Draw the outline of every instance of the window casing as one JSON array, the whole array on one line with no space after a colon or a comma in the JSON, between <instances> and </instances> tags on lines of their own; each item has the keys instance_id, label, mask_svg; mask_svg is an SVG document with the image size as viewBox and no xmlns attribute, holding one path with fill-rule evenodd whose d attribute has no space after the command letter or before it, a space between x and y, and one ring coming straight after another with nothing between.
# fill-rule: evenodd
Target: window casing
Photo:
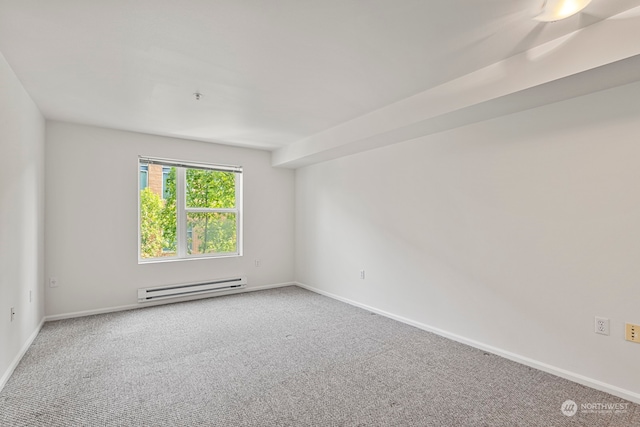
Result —
<instances>
[{"instance_id":1,"label":"window casing","mask_svg":"<svg viewBox=\"0 0 640 427\"><path fill-rule=\"evenodd\" d=\"M138 255L140 263L200 258L242 256L242 168L238 166L207 164L146 157L139 157L139 171L145 170L146 174L140 173L138 213ZM154 185L153 180L156 175L162 182ZM144 188L142 180L148 179ZM159 174L152 173L156 167Z\"/></svg>"}]
</instances>

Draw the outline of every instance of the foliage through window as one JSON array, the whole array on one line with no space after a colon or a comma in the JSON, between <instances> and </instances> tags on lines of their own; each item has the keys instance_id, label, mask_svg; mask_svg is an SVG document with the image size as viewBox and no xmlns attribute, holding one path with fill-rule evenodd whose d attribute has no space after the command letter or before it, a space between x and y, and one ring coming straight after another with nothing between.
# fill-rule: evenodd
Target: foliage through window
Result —
<instances>
[{"instance_id":1,"label":"foliage through window","mask_svg":"<svg viewBox=\"0 0 640 427\"><path fill-rule=\"evenodd\" d=\"M241 186L242 168L237 166L207 165L149 158L140 158L139 237L140 248L139 257L141 261L163 259L241 255Z\"/></svg>"}]
</instances>

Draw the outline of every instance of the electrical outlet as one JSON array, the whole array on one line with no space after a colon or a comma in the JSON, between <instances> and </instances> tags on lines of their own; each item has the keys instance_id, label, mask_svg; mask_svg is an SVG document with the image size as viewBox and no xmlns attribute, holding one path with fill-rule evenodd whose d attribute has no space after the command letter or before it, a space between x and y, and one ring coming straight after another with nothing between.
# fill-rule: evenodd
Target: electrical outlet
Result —
<instances>
[{"instance_id":1,"label":"electrical outlet","mask_svg":"<svg viewBox=\"0 0 640 427\"><path fill-rule=\"evenodd\" d=\"M606 335L610 335L610 322L608 318L596 317L595 318L595 332L598 334Z\"/></svg>"},{"instance_id":2,"label":"electrical outlet","mask_svg":"<svg viewBox=\"0 0 640 427\"><path fill-rule=\"evenodd\" d=\"M640 343L640 325L633 324L627 323L625 327L625 340L633 342Z\"/></svg>"},{"instance_id":3,"label":"electrical outlet","mask_svg":"<svg viewBox=\"0 0 640 427\"><path fill-rule=\"evenodd\" d=\"M365 270L360 270L360 279L363 279L364 281L365 277Z\"/></svg>"},{"instance_id":4,"label":"electrical outlet","mask_svg":"<svg viewBox=\"0 0 640 427\"><path fill-rule=\"evenodd\" d=\"M50 277L49 282L49 287L52 288L58 287L58 282L57 278L53 277Z\"/></svg>"},{"instance_id":5,"label":"electrical outlet","mask_svg":"<svg viewBox=\"0 0 640 427\"><path fill-rule=\"evenodd\" d=\"M15 317L15 311L14 307L11 307L10 310L10 320L12 323Z\"/></svg>"},{"instance_id":6,"label":"electrical outlet","mask_svg":"<svg viewBox=\"0 0 640 427\"><path fill-rule=\"evenodd\" d=\"M260 267L261 265L261 261L259 260L255 260L255 267Z\"/></svg>"}]
</instances>

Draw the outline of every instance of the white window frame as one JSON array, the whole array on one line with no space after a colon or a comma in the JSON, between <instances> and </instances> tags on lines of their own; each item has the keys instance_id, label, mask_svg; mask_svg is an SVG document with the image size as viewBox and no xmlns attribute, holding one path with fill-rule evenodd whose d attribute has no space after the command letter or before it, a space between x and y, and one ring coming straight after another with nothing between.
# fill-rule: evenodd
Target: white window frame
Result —
<instances>
[{"instance_id":1,"label":"white window frame","mask_svg":"<svg viewBox=\"0 0 640 427\"><path fill-rule=\"evenodd\" d=\"M171 262L198 259L237 257L243 255L243 209L242 184L243 170L241 166L236 166L176 160L144 156L138 156L138 171L142 164L159 164L163 166L176 167L176 205L177 211L176 228L177 251L174 257L142 258L141 253L140 191L140 173L138 172L138 202L137 206L138 216L138 264L165 262ZM201 254L187 254L187 213L193 212L216 213L234 213L236 217L236 252L228 252ZM235 173L235 208L187 208L186 203L186 172L188 168L193 168ZM164 183L162 192L164 193Z\"/></svg>"}]
</instances>

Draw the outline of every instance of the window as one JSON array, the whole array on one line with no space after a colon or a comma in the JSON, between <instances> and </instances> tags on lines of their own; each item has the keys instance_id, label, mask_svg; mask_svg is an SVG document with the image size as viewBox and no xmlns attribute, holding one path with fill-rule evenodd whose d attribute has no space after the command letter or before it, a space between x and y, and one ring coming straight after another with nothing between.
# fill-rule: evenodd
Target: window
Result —
<instances>
[{"instance_id":1,"label":"window","mask_svg":"<svg viewBox=\"0 0 640 427\"><path fill-rule=\"evenodd\" d=\"M139 262L169 259L183 259L207 257L236 256L242 255L241 233L242 217L241 201L242 179L242 168L238 166L231 166L204 164L140 157L139 162L140 175L139 216Z\"/></svg>"}]
</instances>

